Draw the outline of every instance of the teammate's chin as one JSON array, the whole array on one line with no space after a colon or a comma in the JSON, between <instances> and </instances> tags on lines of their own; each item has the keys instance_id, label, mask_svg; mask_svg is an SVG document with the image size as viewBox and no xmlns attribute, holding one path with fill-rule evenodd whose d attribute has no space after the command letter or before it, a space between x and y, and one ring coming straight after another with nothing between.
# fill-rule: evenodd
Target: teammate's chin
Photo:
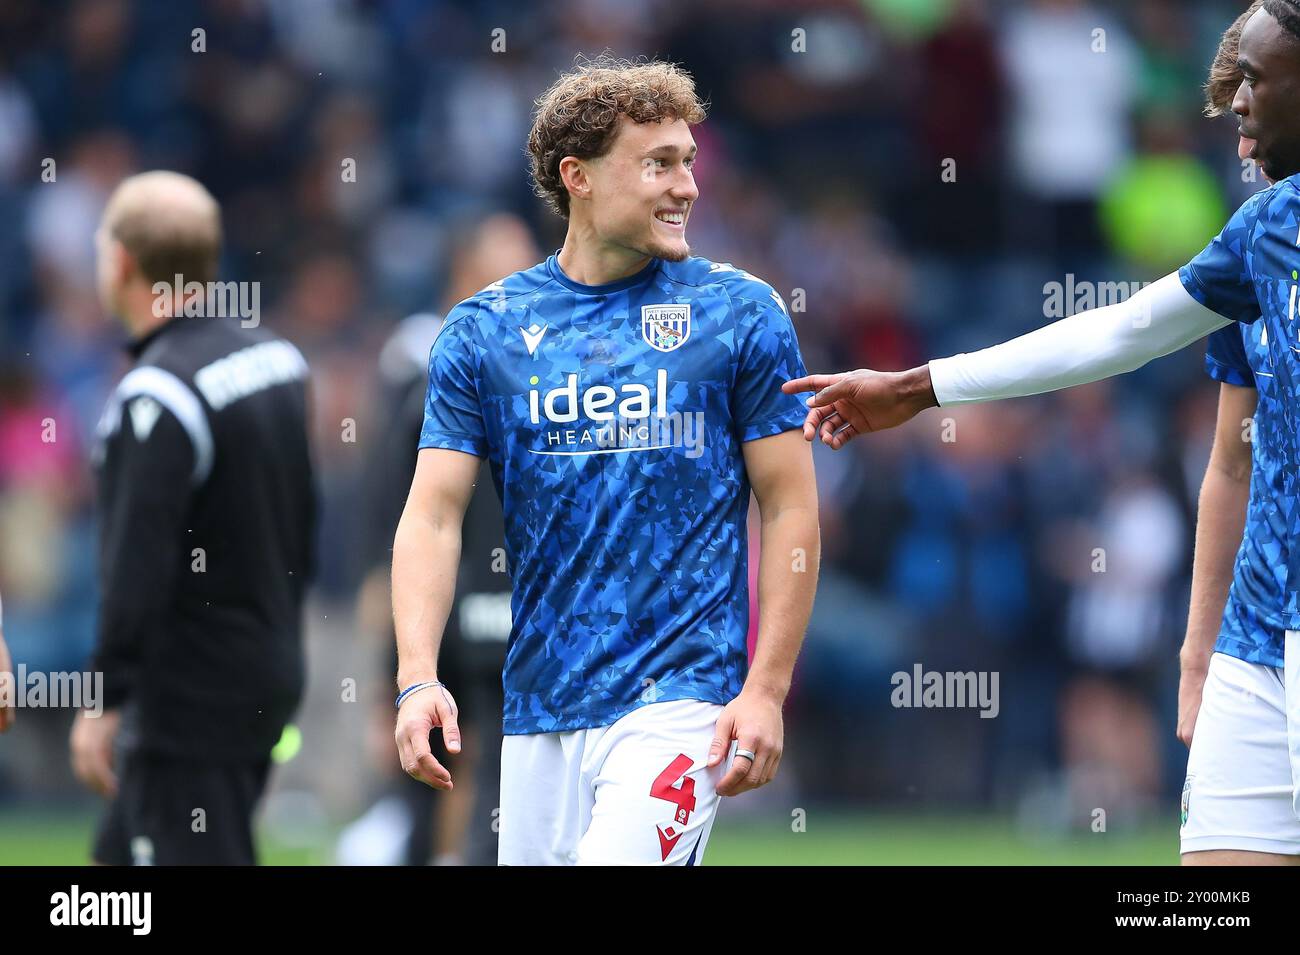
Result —
<instances>
[{"instance_id":1,"label":"teammate's chin","mask_svg":"<svg viewBox=\"0 0 1300 955\"><path fill-rule=\"evenodd\" d=\"M1280 142L1275 139L1263 138L1256 139L1249 155L1258 165L1268 180L1273 184L1300 172L1300 145L1289 141Z\"/></svg>"}]
</instances>

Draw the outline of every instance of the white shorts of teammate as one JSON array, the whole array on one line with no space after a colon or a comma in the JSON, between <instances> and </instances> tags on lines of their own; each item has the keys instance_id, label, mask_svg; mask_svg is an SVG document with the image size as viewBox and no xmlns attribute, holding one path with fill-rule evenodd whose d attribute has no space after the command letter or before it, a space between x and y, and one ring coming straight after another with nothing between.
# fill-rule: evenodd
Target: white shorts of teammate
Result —
<instances>
[{"instance_id":1,"label":"white shorts of teammate","mask_svg":"<svg viewBox=\"0 0 1300 955\"><path fill-rule=\"evenodd\" d=\"M1285 671L1218 653L1212 654L1192 741L1182 799L1181 852L1236 850L1292 855L1300 853L1300 817L1297 813L1297 784L1300 780L1300 633L1286 633Z\"/></svg>"},{"instance_id":2,"label":"white shorts of teammate","mask_svg":"<svg viewBox=\"0 0 1300 955\"><path fill-rule=\"evenodd\" d=\"M722 705L685 700L644 705L608 726L574 731L504 736L502 748L498 862L503 865L697 865L703 858L720 799L715 789L730 765L730 757L709 770L705 765Z\"/></svg>"}]
</instances>

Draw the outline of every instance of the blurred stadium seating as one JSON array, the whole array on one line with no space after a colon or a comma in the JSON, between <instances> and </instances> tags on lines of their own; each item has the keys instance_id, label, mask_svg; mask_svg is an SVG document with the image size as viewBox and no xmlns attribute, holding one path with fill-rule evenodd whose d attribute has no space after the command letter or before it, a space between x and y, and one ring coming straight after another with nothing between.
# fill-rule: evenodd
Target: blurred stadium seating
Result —
<instances>
[{"instance_id":1,"label":"blurred stadium seating","mask_svg":"<svg viewBox=\"0 0 1300 955\"><path fill-rule=\"evenodd\" d=\"M88 449L101 406L122 365L119 328L96 305L91 235L109 189L132 170L172 167L198 176L224 205L228 247L222 275L261 283L264 320L302 347L314 370L316 441L325 497L319 577L309 620L310 687L300 754L282 766L264 817L277 843L327 861L327 839L364 808L396 760L372 715L390 687L378 665L381 633L356 612L368 529L359 506L369 438L380 433L379 350L402 317L445 307L451 259L467 223L498 210L520 215L544 250L559 245L562 225L530 193L522 145L533 98L577 53L662 56L685 64L711 102L711 118L698 130L700 198L688 237L697 252L765 277L790 303L809 368L898 368L998 340L1047 321L1048 286L1149 281L1195 254L1257 182L1242 174L1233 122L1200 117L1200 85L1220 32L1246 4L1229 0L988 0L712 0L560 0L547 4L493 0L177 0L166 2L7 0L0 8L0 472L0 586L14 661L49 671L81 668L94 630L94 533ZM1002 832L1032 833L1037 849L1007 860L1073 861L1102 807L1125 861L1172 861L1185 751L1174 737L1178 645L1185 621L1194 501L1212 438L1216 396L1195 346L1127 378L1055 397L924 415L904 428L817 455L824 527L823 583L788 713L786 755L778 782L725 808L715 861L747 861L748 834L780 854L797 809L808 813L812 860L908 861L906 820L921 812L954 819L934 853L970 840L970 862L1007 843ZM68 860L96 807L66 769L67 712L29 711L0 743L0 862ZM894 709L889 676L913 667L999 672L1001 712ZM338 702L345 679L360 683L360 703ZM57 441L41 440L44 419L57 421ZM355 421L356 442L341 439L344 419Z\"/></svg>"}]
</instances>

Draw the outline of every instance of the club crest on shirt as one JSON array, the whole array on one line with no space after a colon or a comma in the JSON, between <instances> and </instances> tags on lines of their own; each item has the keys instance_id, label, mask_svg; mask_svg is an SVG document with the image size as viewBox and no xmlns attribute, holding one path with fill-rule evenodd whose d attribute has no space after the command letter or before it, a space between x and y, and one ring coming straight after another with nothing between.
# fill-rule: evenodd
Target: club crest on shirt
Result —
<instances>
[{"instance_id":1,"label":"club crest on shirt","mask_svg":"<svg viewBox=\"0 0 1300 955\"><path fill-rule=\"evenodd\" d=\"M646 305L642 306L642 335L647 344L662 352L670 352L676 350L689 339L691 328L690 304L680 304Z\"/></svg>"}]
</instances>

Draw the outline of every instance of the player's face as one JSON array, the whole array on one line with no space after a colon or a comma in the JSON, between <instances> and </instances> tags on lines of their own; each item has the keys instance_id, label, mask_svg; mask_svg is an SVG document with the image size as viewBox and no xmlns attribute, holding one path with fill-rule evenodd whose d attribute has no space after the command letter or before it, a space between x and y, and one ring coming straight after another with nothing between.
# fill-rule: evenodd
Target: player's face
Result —
<instances>
[{"instance_id":1,"label":"player's face","mask_svg":"<svg viewBox=\"0 0 1300 955\"><path fill-rule=\"evenodd\" d=\"M1252 16L1243 29L1239 49L1239 65L1244 77L1231 106L1241 119L1240 132L1243 139L1255 141L1247 156L1259 162L1265 174L1275 181L1300 172L1300 42L1287 33L1266 10L1261 9Z\"/></svg>"},{"instance_id":2,"label":"player's face","mask_svg":"<svg viewBox=\"0 0 1300 955\"><path fill-rule=\"evenodd\" d=\"M686 223L698 193L692 172L697 148L687 123L681 120L639 124L621 116L621 127L608 154L591 164L592 199L591 212L595 230L603 241L647 255L678 262L691 254L685 238Z\"/></svg>"}]
</instances>

